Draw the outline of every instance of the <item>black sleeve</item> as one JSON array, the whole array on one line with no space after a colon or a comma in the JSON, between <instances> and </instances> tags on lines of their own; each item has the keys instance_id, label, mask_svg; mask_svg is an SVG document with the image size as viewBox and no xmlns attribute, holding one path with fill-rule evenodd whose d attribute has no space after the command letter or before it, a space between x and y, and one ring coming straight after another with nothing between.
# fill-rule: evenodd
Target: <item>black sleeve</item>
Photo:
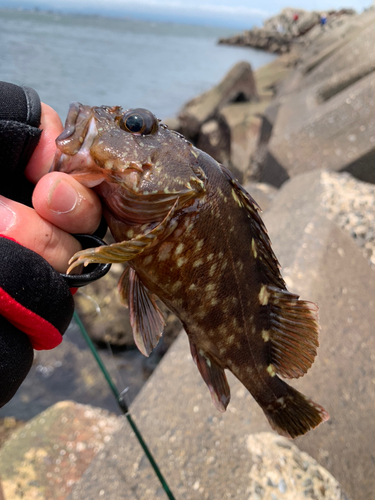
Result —
<instances>
[{"instance_id":1,"label":"black sleeve","mask_svg":"<svg viewBox=\"0 0 375 500\"><path fill-rule=\"evenodd\" d=\"M0 235L0 316L0 407L7 403L15 393L30 369L33 359L33 349L50 349L58 345L72 317L74 304L70 290L61 275L54 270L43 258L15 241ZM26 87L19 87L10 83L0 82L0 194L7 197L30 206L33 187L24 176L24 170L39 140L41 133L39 128L41 115L41 106L38 94L33 89Z\"/></svg>"},{"instance_id":2,"label":"black sleeve","mask_svg":"<svg viewBox=\"0 0 375 500\"><path fill-rule=\"evenodd\" d=\"M39 140L41 133L40 129L41 105L39 97L35 90L27 87L22 87L6 82L0 82L0 154L1 194L7 197L31 206L31 198L33 187L23 174L25 168Z\"/></svg>"}]
</instances>

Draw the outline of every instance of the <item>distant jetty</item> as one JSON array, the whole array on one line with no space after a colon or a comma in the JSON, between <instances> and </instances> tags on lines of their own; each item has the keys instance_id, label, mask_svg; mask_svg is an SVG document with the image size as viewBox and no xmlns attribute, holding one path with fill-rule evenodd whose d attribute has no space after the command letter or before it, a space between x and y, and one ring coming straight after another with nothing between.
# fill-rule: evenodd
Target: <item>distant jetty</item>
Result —
<instances>
[{"instance_id":1,"label":"distant jetty","mask_svg":"<svg viewBox=\"0 0 375 500\"><path fill-rule=\"evenodd\" d=\"M285 8L278 14L266 20L262 28L254 28L228 38L223 38L219 40L219 44L225 44L243 46L255 48L267 51L272 53L281 54L289 52L292 44L297 41L300 36L304 35L315 26L321 23L329 22L342 16L355 15L354 9L342 9L338 11L331 10L327 12L307 11L301 9Z\"/></svg>"}]
</instances>

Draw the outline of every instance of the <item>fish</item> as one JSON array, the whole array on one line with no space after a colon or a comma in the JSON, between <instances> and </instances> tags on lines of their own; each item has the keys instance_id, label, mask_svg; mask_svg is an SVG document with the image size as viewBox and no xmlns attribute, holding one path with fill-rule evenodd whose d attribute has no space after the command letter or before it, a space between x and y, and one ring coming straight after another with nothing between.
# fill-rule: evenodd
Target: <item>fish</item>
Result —
<instances>
[{"instance_id":1,"label":"fish","mask_svg":"<svg viewBox=\"0 0 375 500\"><path fill-rule=\"evenodd\" d=\"M282 380L303 377L312 365L317 354L319 329L318 306L288 291L257 204L227 168L194 146L179 133L170 129L145 108L123 109L119 106L92 107L73 102L69 109L64 130L56 141L57 150L53 170L65 172L97 193L103 203L103 213L116 243L107 246L82 250L72 257L68 272L81 264L100 263L125 263L125 268L118 285L121 300L129 309L135 344L146 357L160 340L165 322L157 301L163 302L181 321L188 336L192 356L218 410L224 412L230 400L230 388L224 370L229 370L246 388L260 406L273 429L280 434L292 438L304 434L329 418L327 411Z\"/></svg>"}]
</instances>

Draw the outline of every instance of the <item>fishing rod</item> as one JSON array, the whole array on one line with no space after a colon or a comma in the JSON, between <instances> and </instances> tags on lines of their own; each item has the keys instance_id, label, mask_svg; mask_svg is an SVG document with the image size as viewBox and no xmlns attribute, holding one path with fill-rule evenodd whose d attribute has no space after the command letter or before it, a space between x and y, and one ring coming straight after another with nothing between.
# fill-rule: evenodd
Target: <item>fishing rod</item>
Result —
<instances>
[{"instance_id":1,"label":"fishing rod","mask_svg":"<svg viewBox=\"0 0 375 500\"><path fill-rule=\"evenodd\" d=\"M123 394L119 392L98 352L76 311L74 311L73 317L98 365L104 377L116 399L118 405L122 412L125 416L137 439L150 463L150 464L159 480L167 496L171 500L176 500L168 485L157 464L139 429L133 420L128 407L124 399Z\"/></svg>"}]
</instances>

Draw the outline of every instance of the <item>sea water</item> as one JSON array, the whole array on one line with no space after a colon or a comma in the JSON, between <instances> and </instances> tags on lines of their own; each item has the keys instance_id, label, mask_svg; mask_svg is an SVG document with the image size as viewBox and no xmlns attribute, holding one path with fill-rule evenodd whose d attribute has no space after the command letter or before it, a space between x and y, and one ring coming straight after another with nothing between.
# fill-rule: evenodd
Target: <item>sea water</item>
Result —
<instances>
[{"instance_id":1,"label":"sea water","mask_svg":"<svg viewBox=\"0 0 375 500\"><path fill-rule=\"evenodd\" d=\"M35 88L43 101L55 108L61 117L65 118L70 102L77 101L89 105L119 105L125 108L140 107L149 109L161 119L175 115L186 101L217 84L230 68L239 61L248 61L254 69L271 61L275 56L257 50L217 44L218 38L232 35L233 31L225 28L194 26L169 23L146 22L127 18L114 18L29 11L0 10L0 79Z\"/></svg>"}]
</instances>

